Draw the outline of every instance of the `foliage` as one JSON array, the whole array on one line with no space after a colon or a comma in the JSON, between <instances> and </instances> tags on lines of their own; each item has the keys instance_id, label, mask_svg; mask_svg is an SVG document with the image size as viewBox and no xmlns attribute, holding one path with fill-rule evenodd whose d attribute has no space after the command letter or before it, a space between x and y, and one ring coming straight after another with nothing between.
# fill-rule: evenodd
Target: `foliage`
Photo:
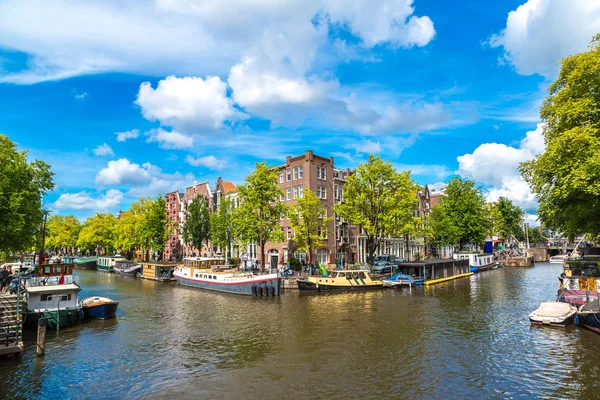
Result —
<instances>
[{"instance_id":1,"label":"foliage","mask_svg":"<svg viewBox=\"0 0 600 400\"><path fill-rule=\"evenodd\" d=\"M344 188L345 202L336 206L335 211L343 218L354 224L361 226L366 233L367 256L369 263L373 263L373 257L384 238L391 236L396 237L413 232L415 227L421 223L420 219L413 216L413 212L417 203L417 195L418 186L410 179L410 170L398 173L389 162L384 162L381 158L371 155L367 162L359 165L355 174L349 176Z\"/></svg>"},{"instance_id":2,"label":"foliage","mask_svg":"<svg viewBox=\"0 0 600 400\"><path fill-rule=\"evenodd\" d=\"M219 208L210 216L210 223L211 235L213 243L220 247L222 250L227 249L227 253L226 255L227 259L231 258L232 245L235 238L234 234L233 213L234 208L233 203L229 197L225 197L220 200Z\"/></svg>"},{"instance_id":3,"label":"foliage","mask_svg":"<svg viewBox=\"0 0 600 400\"><path fill-rule=\"evenodd\" d=\"M276 170L267 166L265 162L256 163L256 169L246 177L244 184L238 187L240 199L240 207L234 210L234 223L235 235L245 244L254 242L259 244L261 257L261 269L265 264L265 255L264 246L267 241L278 242L283 240L283 234L279 228L280 217L285 214L285 205L279 202L279 198L283 193L282 189L277 186L278 175Z\"/></svg>"},{"instance_id":4,"label":"foliage","mask_svg":"<svg viewBox=\"0 0 600 400\"><path fill-rule=\"evenodd\" d=\"M72 215L67 216L59 215L55 215L48 218L46 226L46 232L45 247L52 250L71 249L77 247L77 241L82 225L76 217Z\"/></svg>"},{"instance_id":5,"label":"foliage","mask_svg":"<svg viewBox=\"0 0 600 400\"><path fill-rule=\"evenodd\" d=\"M44 162L36 160L28 163L26 151L17 151L17 145L4 135L0 135L0 251L9 252L16 252L26 250L34 244L35 236L39 233L44 213L42 209L42 199L45 194L54 187L50 166Z\"/></svg>"},{"instance_id":6,"label":"foliage","mask_svg":"<svg viewBox=\"0 0 600 400\"><path fill-rule=\"evenodd\" d=\"M297 249L308 251L308 262L311 263L312 259L313 250L322 246L327 235L327 225L332 219L332 217L327 217L327 208L322 203L315 193L306 187L301 198L296 199L297 205L291 207L288 213L291 224L295 235L294 240Z\"/></svg>"},{"instance_id":7,"label":"foliage","mask_svg":"<svg viewBox=\"0 0 600 400\"><path fill-rule=\"evenodd\" d=\"M202 245L210 240L210 221L209 202L204 196L200 195L193 199L189 205L188 208L186 221L183 227L182 232L184 242L192 245L201 252Z\"/></svg>"},{"instance_id":8,"label":"foliage","mask_svg":"<svg viewBox=\"0 0 600 400\"><path fill-rule=\"evenodd\" d=\"M302 269L302 265L301 261L296 258L291 257L289 262L290 266L290 270L291 269L294 271L301 271Z\"/></svg>"},{"instance_id":9,"label":"foliage","mask_svg":"<svg viewBox=\"0 0 600 400\"><path fill-rule=\"evenodd\" d=\"M241 259L238 257L234 257L230 259L230 263L235 266L239 266L241 263Z\"/></svg>"},{"instance_id":10,"label":"foliage","mask_svg":"<svg viewBox=\"0 0 600 400\"><path fill-rule=\"evenodd\" d=\"M523 235L523 230L520 223L523 216L523 210L514 204L511 200L504 197L500 197L496 205L501 218L498 231L500 238L504 241L512 236L519 238Z\"/></svg>"},{"instance_id":11,"label":"foliage","mask_svg":"<svg viewBox=\"0 0 600 400\"><path fill-rule=\"evenodd\" d=\"M545 244L547 240L543 235L540 228L529 228L529 240L530 246L532 245Z\"/></svg>"},{"instance_id":12,"label":"foliage","mask_svg":"<svg viewBox=\"0 0 600 400\"><path fill-rule=\"evenodd\" d=\"M147 211L149 199L147 198L142 198L137 201L132 203L127 211L121 213L117 221L115 228L115 236L114 247L119 250L126 251L140 247L144 244L140 230L140 227Z\"/></svg>"},{"instance_id":13,"label":"foliage","mask_svg":"<svg viewBox=\"0 0 600 400\"><path fill-rule=\"evenodd\" d=\"M550 85L547 96L540 111L541 118L545 124L544 135L546 146L545 152L528 162L523 163L520 168L523 177L530 185L539 202L538 214L544 225L553 230L558 230L572 238L581 233L589 233L597 237L600 231L600 34L591 41L589 51L564 58L558 78Z\"/></svg>"},{"instance_id":14,"label":"foliage","mask_svg":"<svg viewBox=\"0 0 600 400\"><path fill-rule=\"evenodd\" d=\"M77 240L77 246L83 250L94 250L97 248L101 248L107 250L107 252L114 247L115 236L115 228L117 221L114 215L107 213L97 213L96 215L87 219L82 227Z\"/></svg>"},{"instance_id":15,"label":"foliage","mask_svg":"<svg viewBox=\"0 0 600 400\"><path fill-rule=\"evenodd\" d=\"M490 237L496 236L501 237L500 233L503 228L502 217L497 203L485 203L487 218L487 235Z\"/></svg>"},{"instance_id":16,"label":"foliage","mask_svg":"<svg viewBox=\"0 0 600 400\"><path fill-rule=\"evenodd\" d=\"M140 235L146 247L151 249L156 252L163 252L169 232L167 226L166 202L160 194L156 199L149 198L147 202L148 207L146 212L141 221L140 228Z\"/></svg>"},{"instance_id":17,"label":"foliage","mask_svg":"<svg viewBox=\"0 0 600 400\"><path fill-rule=\"evenodd\" d=\"M432 224L435 240L442 245L458 245L462 248L466 243L479 244L484 241L488 227L488 221L485 214L486 210L484 198L480 188L476 187L473 180L464 180L456 177L451 179L446 189L446 195L441 198L440 204L432 208Z\"/></svg>"}]
</instances>

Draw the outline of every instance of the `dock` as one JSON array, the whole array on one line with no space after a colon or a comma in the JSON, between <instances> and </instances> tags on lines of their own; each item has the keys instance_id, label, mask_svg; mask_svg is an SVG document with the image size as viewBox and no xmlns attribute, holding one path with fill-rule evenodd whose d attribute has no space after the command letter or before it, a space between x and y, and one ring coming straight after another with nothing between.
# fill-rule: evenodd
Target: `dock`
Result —
<instances>
[{"instance_id":1,"label":"dock","mask_svg":"<svg viewBox=\"0 0 600 400\"><path fill-rule=\"evenodd\" d=\"M4 293L0 293L0 356L9 356L21 353L23 349L21 319L22 314L17 312L18 296Z\"/></svg>"},{"instance_id":2,"label":"dock","mask_svg":"<svg viewBox=\"0 0 600 400\"><path fill-rule=\"evenodd\" d=\"M504 266L507 267L529 267L533 266L532 260L531 257L510 257L506 258Z\"/></svg>"}]
</instances>

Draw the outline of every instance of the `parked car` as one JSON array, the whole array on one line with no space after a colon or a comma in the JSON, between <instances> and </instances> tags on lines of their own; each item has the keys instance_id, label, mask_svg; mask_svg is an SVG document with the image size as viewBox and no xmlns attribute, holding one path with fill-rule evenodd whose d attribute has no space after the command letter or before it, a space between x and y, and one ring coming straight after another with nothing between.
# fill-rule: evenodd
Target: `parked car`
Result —
<instances>
[{"instance_id":1,"label":"parked car","mask_svg":"<svg viewBox=\"0 0 600 400\"><path fill-rule=\"evenodd\" d=\"M374 272L380 274L384 274L391 273L393 268L396 266L393 263L380 261L375 264L375 265L373 269Z\"/></svg>"}]
</instances>

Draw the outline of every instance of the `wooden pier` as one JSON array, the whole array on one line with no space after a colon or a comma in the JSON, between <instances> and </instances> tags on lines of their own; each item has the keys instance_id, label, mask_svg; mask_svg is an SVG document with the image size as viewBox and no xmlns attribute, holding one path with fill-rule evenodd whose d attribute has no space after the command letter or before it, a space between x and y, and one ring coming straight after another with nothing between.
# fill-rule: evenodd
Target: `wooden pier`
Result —
<instances>
[{"instance_id":1,"label":"wooden pier","mask_svg":"<svg viewBox=\"0 0 600 400\"><path fill-rule=\"evenodd\" d=\"M21 353L23 349L22 340L22 333L21 320L22 314L17 312L18 296L4 293L0 293L0 356L8 356Z\"/></svg>"}]
</instances>

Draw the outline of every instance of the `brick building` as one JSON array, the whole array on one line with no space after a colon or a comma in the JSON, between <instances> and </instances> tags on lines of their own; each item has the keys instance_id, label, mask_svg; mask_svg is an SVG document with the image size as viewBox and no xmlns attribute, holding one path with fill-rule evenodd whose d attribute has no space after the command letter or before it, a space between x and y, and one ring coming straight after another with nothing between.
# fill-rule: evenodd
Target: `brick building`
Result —
<instances>
[{"instance_id":1,"label":"brick building","mask_svg":"<svg viewBox=\"0 0 600 400\"><path fill-rule=\"evenodd\" d=\"M176 191L165 195L168 228L170 233L167 240L163 254L163 259L169 261L173 261L181 258L182 255L183 241L181 234L181 230L183 223L183 194Z\"/></svg>"}]
</instances>

